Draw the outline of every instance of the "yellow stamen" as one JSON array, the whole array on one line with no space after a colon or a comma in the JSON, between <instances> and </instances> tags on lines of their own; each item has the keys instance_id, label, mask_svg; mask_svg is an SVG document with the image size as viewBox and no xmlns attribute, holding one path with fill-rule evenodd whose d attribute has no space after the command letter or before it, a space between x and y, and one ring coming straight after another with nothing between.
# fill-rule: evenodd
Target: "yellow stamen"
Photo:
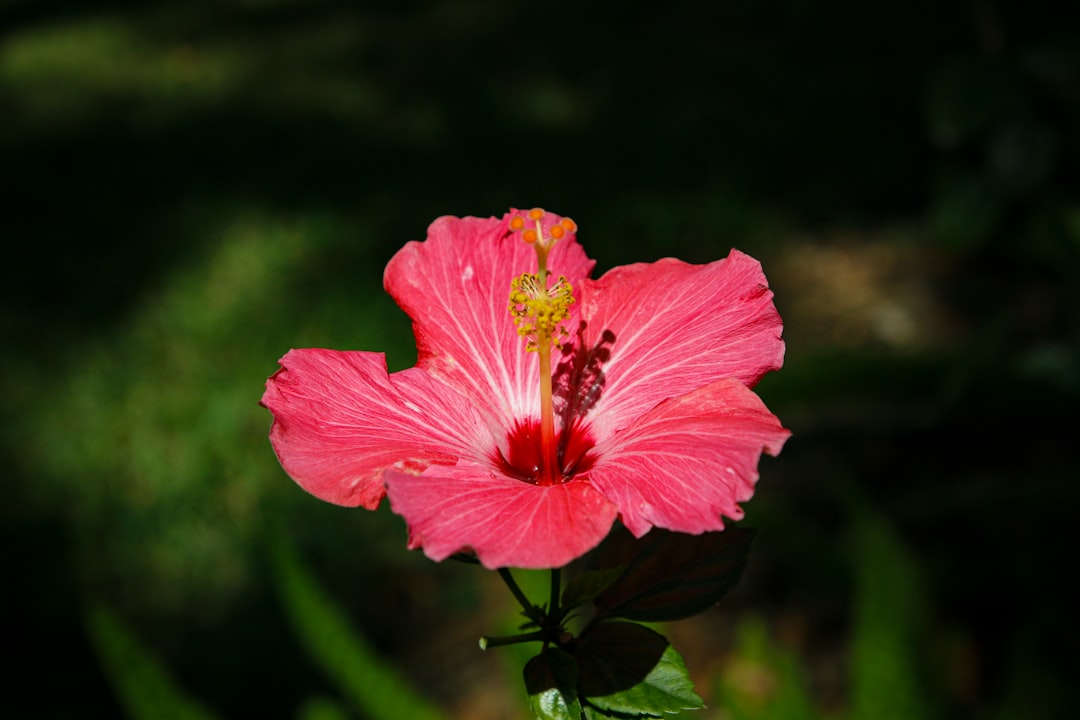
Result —
<instances>
[{"instance_id":1,"label":"yellow stamen","mask_svg":"<svg viewBox=\"0 0 1080 720\"><path fill-rule=\"evenodd\" d=\"M526 273L513 279L511 283L509 310L517 327L518 334L526 340L526 351L535 352L546 346L548 350L559 345L568 334L561 324L569 315L569 307L574 301L571 287L565 277L561 276L549 287L545 288L537 274Z\"/></svg>"}]
</instances>

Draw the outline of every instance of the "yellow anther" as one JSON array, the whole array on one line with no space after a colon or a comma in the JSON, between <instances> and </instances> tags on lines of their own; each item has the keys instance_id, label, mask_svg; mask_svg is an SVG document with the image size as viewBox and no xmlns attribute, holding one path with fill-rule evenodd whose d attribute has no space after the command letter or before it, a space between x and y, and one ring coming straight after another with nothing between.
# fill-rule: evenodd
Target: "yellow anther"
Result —
<instances>
[{"instance_id":1,"label":"yellow anther","mask_svg":"<svg viewBox=\"0 0 1080 720\"><path fill-rule=\"evenodd\" d=\"M542 208L535 208L529 211L528 216L531 220L538 221L544 216L545 212Z\"/></svg>"},{"instance_id":2,"label":"yellow anther","mask_svg":"<svg viewBox=\"0 0 1080 720\"><path fill-rule=\"evenodd\" d=\"M572 219L568 218L563 218L560 222L560 226L568 232L574 232L576 229L576 223Z\"/></svg>"},{"instance_id":3,"label":"yellow anther","mask_svg":"<svg viewBox=\"0 0 1080 720\"><path fill-rule=\"evenodd\" d=\"M523 232L522 237L523 241L530 244L534 243L538 240L539 236L536 230L532 229L528 229Z\"/></svg>"},{"instance_id":4,"label":"yellow anther","mask_svg":"<svg viewBox=\"0 0 1080 720\"><path fill-rule=\"evenodd\" d=\"M568 317L570 305L574 302L572 288L564 276L560 276L550 288L545 288L537 274L526 273L515 278L511 284L508 308L513 318L519 335L526 339L526 350L533 352L559 346L568 333L560 324Z\"/></svg>"},{"instance_id":5,"label":"yellow anther","mask_svg":"<svg viewBox=\"0 0 1080 720\"><path fill-rule=\"evenodd\" d=\"M560 225L556 225L551 228L550 233L552 239L557 240L561 239L565 234L565 229Z\"/></svg>"},{"instance_id":6,"label":"yellow anther","mask_svg":"<svg viewBox=\"0 0 1080 720\"><path fill-rule=\"evenodd\" d=\"M519 231L523 229L525 225L525 220L520 216L514 216L510 222L510 227L512 231Z\"/></svg>"}]
</instances>

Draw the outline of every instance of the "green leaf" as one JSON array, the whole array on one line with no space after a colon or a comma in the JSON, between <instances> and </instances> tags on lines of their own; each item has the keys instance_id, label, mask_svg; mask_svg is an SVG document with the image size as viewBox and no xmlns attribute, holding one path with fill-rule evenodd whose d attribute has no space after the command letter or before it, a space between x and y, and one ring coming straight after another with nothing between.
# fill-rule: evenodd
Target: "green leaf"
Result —
<instances>
[{"instance_id":1,"label":"green leaf","mask_svg":"<svg viewBox=\"0 0 1080 720\"><path fill-rule=\"evenodd\" d=\"M614 531L593 556L593 566L600 568L627 567L620 577L595 597L598 617L616 617L649 622L682 619L701 612L716 604L737 582L744 568L753 536L753 530L731 527L721 532L690 535L654 529L638 540L621 526Z\"/></svg>"},{"instance_id":2,"label":"green leaf","mask_svg":"<svg viewBox=\"0 0 1080 720\"><path fill-rule=\"evenodd\" d=\"M561 605L564 610L569 610L591 601L618 579L622 574L625 568L619 567L583 572L568 581L562 594Z\"/></svg>"},{"instance_id":3,"label":"green leaf","mask_svg":"<svg viewBox=\"0 0 1080 720\"><path fill-rule=\"evenodd\" d=\"M579 692L585 703L607 715L636 717L643 716L660 717L664 714L705 707L704 703L694 690L682 659L663 636L644 626L625 622L605 622L596 626L581 638L575 652L580 673Z\"/></svg>"},{"instance_id":4,"label":"green leaf","mask_svg":"<svg viewBox=\"0 0 1080 720\"><path fill-rule=\"evenodd\" d=\"M577 695L578 667L574 657L559 648L549 647L530 660L524 668L524 677L531 707L539 720L580 720L582 709Z\"/></svg>"}]
</instances>

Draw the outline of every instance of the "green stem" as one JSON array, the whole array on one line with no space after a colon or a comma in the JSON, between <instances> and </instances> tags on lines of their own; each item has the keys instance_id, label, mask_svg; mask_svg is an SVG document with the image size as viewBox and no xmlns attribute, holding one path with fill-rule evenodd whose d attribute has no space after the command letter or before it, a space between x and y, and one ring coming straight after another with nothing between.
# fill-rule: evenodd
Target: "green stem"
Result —
<instances>
[{"instance_id":1,"label":"green stem","mask_svg":"<svg viewBox=\"0 0 1080 720\"><path fill-rule=\"evenodd\" d=\"M544 631L535 631L533 632L509 636L502 636L492 637L484 636L480 638L479 644L483 651L490 648L532 641L542 641L546 639L546 635Z\"/></svg>"},{"instance_id":2,"label":"green stem","mask_svg":"<svg viewBox=\"0 0 1080 720\"><path fill-rule=\"evenodd\" d=\"M534 605L530 601L520 588L514 579L509 569L504 567L497 570L498 573L508 587L523 609L527 617L539 623L541 619L541 614L538 608Z\"/></svg>"},{"instance_id":3,"label":"green stem","mask_svg":"<svg viewBox=\"0 0 1080 720\"><path fill-rule=\"evenodd\" d=\"M560 610L559 603L561 591L561 572L560 568L551 568L551 576L550 599L548 610L548 618L559 618L560 614Z\"/></svg>"}]
</instances>

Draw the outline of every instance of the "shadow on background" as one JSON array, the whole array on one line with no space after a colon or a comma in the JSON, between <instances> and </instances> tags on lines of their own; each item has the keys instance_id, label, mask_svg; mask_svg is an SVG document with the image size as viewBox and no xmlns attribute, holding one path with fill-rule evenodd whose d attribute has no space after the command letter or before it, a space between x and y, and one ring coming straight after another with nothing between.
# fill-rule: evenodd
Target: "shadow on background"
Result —
<instances>
[{"instance_id":1,"label":"shadow on background","mask_svg":"<svg viewBox=\"0 0 1080 720\"><path fill-rule=\"evenodd\" d=\"M0 4L0 139L7 200L0 227L8 252L2 272L3 456L9 469L2 523L13 577L3 600L20 659L0 706L14 716L115 716L119 702L86 638L104 606L125 620L182 688L224 717L300 715L308 699L336 693L287 627L267 549L281 524L375 650L453 718L521 717L519 659L475 651L475 638L512 611L476 568L433 564L404 550L405 529L393 515L340 510L308 498L281 473L266 441L269 416L256 405L265 378L288 347L386 350L393 369L415 360L408 320L381 291L382 266L440 214L500 215L510 206L541 205L574 217L599 269L671 255L706 263L735 246L762 259L786 322L788 365L758 389L795 435L779 459L766 461L748 521L759 533L747 578L721 610L677 626L672 635L710 707L766 718L793 681L803 716L885 717L864 688L892 687L892 717L1063 717L1077 702L1068 549L1075 545L1076 467L1070 444L1080 386L1078 361L1080 12L1074 4L930 3L625 3L616 11L565 3L251 1ZM884 686L854 671L879 667Z\"/></svg>"}]
</instances>

